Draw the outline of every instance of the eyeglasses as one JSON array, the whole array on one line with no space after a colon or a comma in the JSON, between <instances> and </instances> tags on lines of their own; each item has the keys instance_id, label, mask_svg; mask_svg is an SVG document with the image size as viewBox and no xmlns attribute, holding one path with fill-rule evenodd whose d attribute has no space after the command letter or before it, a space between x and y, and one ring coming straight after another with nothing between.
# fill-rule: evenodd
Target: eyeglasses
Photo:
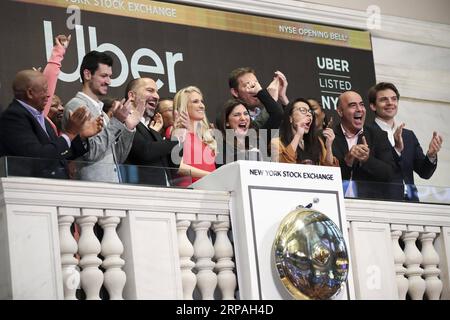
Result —
<instances>
[{"instance_id":1,"label":"eyeglasses","mask_svg":"<svg viewBox=\"0 0 450 320\"><path fill-rule=\"evenodd\" d=\"M299 111L301 114L305 115L309 113L310 116L313 116L314 112L314 111L305 107L297 107L299 108L295 108L294 107L293 112L295 111Z\"/></svg>"}]
</instances>

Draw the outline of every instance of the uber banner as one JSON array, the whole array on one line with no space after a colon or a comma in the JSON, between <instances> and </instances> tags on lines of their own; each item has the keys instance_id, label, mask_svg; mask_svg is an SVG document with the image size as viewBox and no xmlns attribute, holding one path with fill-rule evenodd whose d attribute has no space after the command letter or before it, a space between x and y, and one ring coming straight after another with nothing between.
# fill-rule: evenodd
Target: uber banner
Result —
<instances>
[{"instance_id":1,"label":"uber banner","mask_svg":"<svg viewBox=\"0 0 450 320\"><path fill-rule=\"evenodd\" d=\"M270 82L274 71L280 70L288 77L288 98L311 97L320 100L326 110L334 110L340 93L347 90L356 90L366 99L368 88L375 83L374 67L370 36L368 32L300 22L277 19L208 9L157 1L97 0L9 0L0 2L0 29L2 49L0 53L0 104L5 108L12 99L11 81L18 70L34 67L44 67L51 51L54 37L59 34L72 34L72 39L64 60L56 91L64 103L80 89L79 65L84 55L91 50L108 51L114 58L113 79L109 93L111 97L123 97L126 83L131 79L144 76L153 78L160 88L160 97L173 96L178 89L190 85L196 85L203 91L209 119L213 121L218 110L229 97L228 78L229 72L237 67L250 66L256 70L259 81L266 87Z\"/></svg>"}]
</instances>

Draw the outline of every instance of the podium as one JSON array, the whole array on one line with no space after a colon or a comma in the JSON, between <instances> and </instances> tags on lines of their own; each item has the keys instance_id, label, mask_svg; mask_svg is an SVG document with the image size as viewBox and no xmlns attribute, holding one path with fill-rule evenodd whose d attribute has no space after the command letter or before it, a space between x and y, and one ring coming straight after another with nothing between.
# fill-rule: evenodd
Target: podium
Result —
<instances>
[{"instance_id":1,"label":"podium","mask_svg":"<svg viewBox=\"0 0 450 320\"><path fill-rule=\"evenodd\" d=\"M264 300L269 299L293 299L281 283L274 265L272 254L272 247L279 224L286 215L300 205L305 206L312 204L312 209L322 212L330 218L341 230L346 243L348 255L350 261L350 251L340 169L339 167L332 167L249 161L237 161L223 166L191 185L195 189L225 191L231 192L230 211L240 299ZM354 299L351 261L347 281L335 299Z\"/></svg>"}]
</instances>

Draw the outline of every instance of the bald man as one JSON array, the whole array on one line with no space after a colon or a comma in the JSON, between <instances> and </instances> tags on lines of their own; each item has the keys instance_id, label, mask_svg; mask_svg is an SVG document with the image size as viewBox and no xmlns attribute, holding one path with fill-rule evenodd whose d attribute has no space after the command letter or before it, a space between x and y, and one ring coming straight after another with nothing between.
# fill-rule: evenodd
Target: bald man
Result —
<instances>
[{"instance_id":1,"label":"bald man","mask_svg":"<svg viewBox=\"0 0 450 320\"><path fill-rule=\"evenodd\" d=\"M341 120L340 124L335 130L336 137L333 143L333 153L339 160L341 169L342 179L356 181L356 190L352 190L355 194L347 196L354 196L364 198L379 198L383 199L390 196L384 192L387 183L392 180L394 172L397 168L393 159L393 155L385 132L364 126L366 114L366 109L363 101L360 95L353 91L347 91L340 95L338 101L337 112Z\"/></svg>"},{"instance_id":2,"label":"bald man","mask_svg":"<svg viewBox=\"0 0 450 320\"><path fill-rule=\"evenodd\" d=\"M60 178L67 178L67 173L65 169L65 159L74 159L89 151L83 145L82 140L97 133L101 128L101 120L91 121L89 112L84 108L70 115L65 131L58 138L49 122L42 113L49 98L47 80L41 72L32 70L22 70L17 73L13 82L14 99L7 109L0 117L0 156L7 156L41 158L46 160L27 160L11 159L8 164L9 174L18 175Z\"/></svg>"},{"instance_id":3,"label":"bald man","mask_svg":"<svg viewBox=\"0 0 450 320\"><path fill-rule=\"evenodd\" d=\"M170 157L172 149L179 143L168 140L164 140L161 134L150 127L151 118L153 117L159 98L158 89L154 80L146 78L135 79L128 83L125 94L126 98L133 101L133 108L137 101L145 101L145 111L144 116L136 127L136 133L134 137L132 146L126 162L128 164L139 165L138 176L138 183L163 186L170 186L171 176L171 171L163 168L168 168L171 164ZM158 167L158 169L154 168L149 168L147 166Z\"/></svg>"}]
</instances>

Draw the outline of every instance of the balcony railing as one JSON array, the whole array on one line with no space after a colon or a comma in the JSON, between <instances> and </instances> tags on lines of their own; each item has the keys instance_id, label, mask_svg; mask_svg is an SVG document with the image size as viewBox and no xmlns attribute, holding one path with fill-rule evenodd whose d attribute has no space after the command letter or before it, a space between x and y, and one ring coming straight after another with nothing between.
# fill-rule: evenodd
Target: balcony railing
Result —
<instances>
[{"instance_id":1,"label":"balcony railing","mask_svg":"<svg viewBox=\"0 0 450 320\"><path fill-rule=\"evenodd\" d=\"M9 176L0 178L0 299L239 299L237 284L245 283L246 279L236 279L236 270L230 221L230 194L226 192L69 180ZM349 230L354 293L355 299L450 299L450 206L445 204L415 203L346 199L345 203Z\"/></svg>"}]
</instances>

